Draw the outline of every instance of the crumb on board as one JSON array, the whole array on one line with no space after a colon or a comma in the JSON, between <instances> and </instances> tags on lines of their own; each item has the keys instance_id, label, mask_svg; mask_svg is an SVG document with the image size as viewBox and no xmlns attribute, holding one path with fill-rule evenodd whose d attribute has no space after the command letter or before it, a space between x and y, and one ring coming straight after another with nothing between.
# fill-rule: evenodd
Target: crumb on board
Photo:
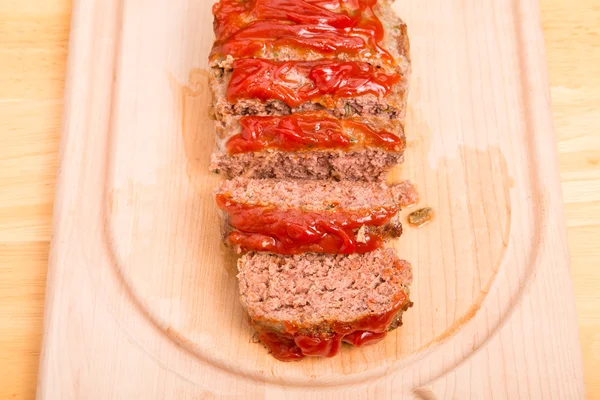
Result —
<instances>
[{"instance_id":1,"label":"crumb on board","mask_svg":"<svg viewBox=\"0 0 600 400\"><path fill-rule=\"evenodd\" d=\"M413 212L408 215L408 221L410 225L417 227L421 227L425 225L431 221L433 217L433 209L430 207L425 207Z\"/></svg>"}]
</instances>

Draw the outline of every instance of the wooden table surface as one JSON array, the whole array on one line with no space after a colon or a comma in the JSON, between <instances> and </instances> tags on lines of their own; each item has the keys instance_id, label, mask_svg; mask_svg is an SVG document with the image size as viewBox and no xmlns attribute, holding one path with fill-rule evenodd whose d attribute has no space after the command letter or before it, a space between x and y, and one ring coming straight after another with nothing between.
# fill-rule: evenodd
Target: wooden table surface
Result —
<instances>
[{"instance_id":1,"label":"wooden table surface","mask_svg":"<svg viewBox=\"0 0 600 400\"><path fill-rule=\"evenodd\" d=\"M45 285L60 131L69 30L71 1L66 0L1 0L0 5L0 399L34 398L41 339ZM600 135L597 130L600 126L600 3L596 0L541 0L560 162L561 176L567 219L568 230L588 398L600 399L600 269L597 263L600 257Z\"/></svg>"}]
</instances>

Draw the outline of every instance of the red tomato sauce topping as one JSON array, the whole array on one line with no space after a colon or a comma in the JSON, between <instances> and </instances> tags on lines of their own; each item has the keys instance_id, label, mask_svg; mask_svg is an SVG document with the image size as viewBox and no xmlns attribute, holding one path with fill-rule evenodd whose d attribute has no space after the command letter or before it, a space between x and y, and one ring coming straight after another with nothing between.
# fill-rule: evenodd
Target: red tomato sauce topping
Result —
<instances>
[{"instance_id":1,"label":"red tomato sauce topping","mask_svg":"<svg viewBox=\"0 0 600 400\"><path fill-rule=\"evenodd\" d=\"M332 332L324 333L308 333L300 330L292 324L287 324L285 332L277 332L269 330L259 330L258 338L270 351L275 358L282 361L293 361L302 359L306 356L333 357L339 352L342 342L354 345L358 347L379 342L387 336L387 330L400 310L406 307L408 300L404 292L400 292L396 297L394 305L388 312L363 318L351 323L332 323Z\"/></svg>"},{"instance_id":2,"label":"red tomato sauce topping","mask_svg":"<svg viewBox=\"0 0 600 400\"><path fill-rule=\"evenodd\" d=\"M308 101L321 101L327 108L332 108L335 99L354 97L367 94L372 94L379 97L386 96L400 79L400 74L386 74L370 64L362 62L344 62L329 60L307 61L294 61L280 62L258 59L240 59L233 62L233 69L226 93L228 101L233 102L238 100L256 98L263 101L273 99L282 101L291 107L296 107Z\"/></svg>"},{"instance_id":3,"label":"red tomato sauce topping","mask_svg":"<svg viewBox=\"0 0 600 400\"><path fill-rule=\"evenodd\" d=\"M364 241L358 241L356 231L363 226L380 226L386 224L400 210L400 206L382 207L351 212L343 211L336 211L334 204L331 211L304 211L296 209L281 210L272 206L262 206L241 204L234 202L223 194L218 194L216 198L218 206L229 214L229 223L235 230L229 233L225 239L228 244L244 251L266 251L286 255L310 252L337 254L365 253L382 247L384 239L377 235L365 232Z\"/></svg>"},{"instance_id":4,"label":"red tomato sauce topping","mask_svg":"<svg viewBox=\"0 0 600 400\"><path fill-rule=\"evenodd\" d=\"M235 0L221 0L213 6L214 30L217 38L210 58L219 55L230 55L236 58L264 57L270 53L277 58L277 52L290 46L302 50L310 50L319 52L323 55L343 53L356 56L369 57L376 57L389 64L393 64L393 57L378 45L384 38L383 25L374 12L375 0L252 0L245 1Z\"/></svg>"},{"instance_id":5,"label":"red tomato sauce topping","mask_svg":"<svg viewBox=\"0 0 600 400\"><path fill-rule=\"evenodd\" d=\"M404 139L390 132L384 131L375 131L365 124L354 120L342 120L335 118L324 112L310 112L281 116L245 116L240 119L241 132L228 140L226 146L228 154L235 154L262 151L266 149L275 149L289 152L319 149L342 149L347 150L356 146L364 146L380 148L392 152L402 151L405 146Z\"/></svg>"}]
</instances>

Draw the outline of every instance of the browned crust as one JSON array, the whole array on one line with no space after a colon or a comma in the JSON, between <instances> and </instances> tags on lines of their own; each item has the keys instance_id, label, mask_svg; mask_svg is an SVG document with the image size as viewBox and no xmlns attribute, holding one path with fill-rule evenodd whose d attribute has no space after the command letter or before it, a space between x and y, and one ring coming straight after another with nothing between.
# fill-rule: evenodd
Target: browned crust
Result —
<instances>
[{"instance_id":1,"label":"browned crust","mask_svg":"<svg viewBox=\"0 0 600 400\"><path fill-rule=\"evenodd\" d=\"M404 312L405 312L415 304L412 301L408 301L400 310L388 328L388 332L396 329L401 326L403 325L402 318ZM408 296L408 291L407 294Z\"/></svg>"},{"instance_id":2,"label":"browned crust","mask_svg":"<svg viewBox=\"0 0 600 400\"><path fill-rule=\"evenodd\" d=\"M399 19L398 27L401 33L397 36L398 44L398 50L401 55L406 61L409 68L411 63L410 48L410 42L408 34L408 27L403 21ZM403 73L409 72L405 70Z\"/></svg>"},{"instance_id":3,"label":"browned crust","mask_svg":"<svg viewBox=\"0 0 600 400\"><path fill-rule=\"evenodd\" d=\"M386 34L390 36L384 47L390 51L394 46L398 52L392 50L397 66L394 71L402 76L402 80L394 86L394 90L383 99L373 95L367 95L344 99L338 99L333 107L328 107L327 110L337 117L343 118L355 115L363 116L374 115L392 119L405 119L408 90L408 82L411 70L410 53L410 44L406 25L395 13L391 8L392 1L380 1L375 8L375 12L383 23ZM220 56L210 61L211 70L210 85L214 100L213 108L217 119L225 119L231 115L287 115L291 113L326 109L317 102L307 102L298 107L290 107L280 100L271 100L263 102L254 99L238 101L231 105L224 96L228 84L234 58L230 56ZM287 60L299 60L306 61L323 58L323 56L310 57L305 51L301 56L291 51L292 56L288 58L264 55L259 58L282 61ZM340 60L366 62L387 69L376 60L372 59L341 57Z\"/></svg>"}]
</instances>

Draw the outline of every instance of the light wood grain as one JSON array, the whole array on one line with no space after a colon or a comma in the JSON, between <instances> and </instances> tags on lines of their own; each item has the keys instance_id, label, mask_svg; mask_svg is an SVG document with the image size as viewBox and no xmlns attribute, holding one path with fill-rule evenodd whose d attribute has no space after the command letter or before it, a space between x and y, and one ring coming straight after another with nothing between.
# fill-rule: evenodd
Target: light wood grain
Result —
<instances>
[{"instance_id":1,"label":"light wood grain","mask_svg":"<svg viewBox=\"0 0 600 400\"><path fill-rule=\"evenodd\" d=\"M583 398L583 379L564 228L538 9L536 1L499 1L482 8L444 1L397 3L395 9L411 27L413 71L407 122L410 152L395 177L409 177L419 185L422 198L441 215L425 228L406 232L398 251L415 265L412 295L416 305L404 319L404 325L379 345L356 349L344 348L339 357L281 364L255 343L238 303L232 256L222 251L215 230L219 223L212 198L218 178L208 173L209 153L214 134L209 111L211 100L205 71L212 42L210 0L161 2L81 0L73 12L64 123L48 277L43 341L37 398L163 398L175 391L182 397L206 396L240 398L407 398L426 387L438 398L474 396ZM129 375L134 364L139 377Z\"/></svg>"},{"instance_id":2,"label":"light wood grain","mask_svg":"<svg viewBox=\"0 0 600 400\"><path fill-rule=\"evenodd\" d=\"M64 83L70 20L70 1L62 0L53 2L8 0L0 2L0 279L0 399L32 399L35 392L42 332L42 324L47 266L61 119L63 107Z\"/></svg>"},{"instance_id":3,"label":"light wood grain","mask_svg":"<svg viewBox=\"0 0 600 400\"><path fill-rule=\"evenodd\" d=\"M0 308L1 398L31 398L34 392L41 327L41 314L45 282L46 254L48 245L62 95L62 79L65 64L69 6L68 2L6 1L0 4L0 102L2 145L0 149L0 179L2 196L0 210L0 270L2 286ZM559 148L570 243L588 392L589 398L598 398L600 394L595 372L600 367L600 320L597 288L600 284L596 261L600 253L594 239L600 232L596 209L600 196L596 153L600 145L596 131L599 119L600 91L596 69L600 59L597 35L599 11L592 1L559 2L542 1L556 127L559 135Z\"/></svg>"},{"instance_id":4,"label":"light wood grain","mask_svg":"<svg viewBox=\"0 0 600 400\"><path fill-rule=\"evenodd\" d=\"M545 0L542 9L552 95L554 120L557 133L561 178L567 219L568 237L571 256L571 269L574 283L588 397L592 399L600 399L600 380L597 375L600 368L600 270L597 266L600 253L597 239L600 235L600 137L597 132L600 127L600 76L597 72L600 64L600 7L596 1L578 1L570 4L557 0Z\"/></svg>"}]
</instances>

